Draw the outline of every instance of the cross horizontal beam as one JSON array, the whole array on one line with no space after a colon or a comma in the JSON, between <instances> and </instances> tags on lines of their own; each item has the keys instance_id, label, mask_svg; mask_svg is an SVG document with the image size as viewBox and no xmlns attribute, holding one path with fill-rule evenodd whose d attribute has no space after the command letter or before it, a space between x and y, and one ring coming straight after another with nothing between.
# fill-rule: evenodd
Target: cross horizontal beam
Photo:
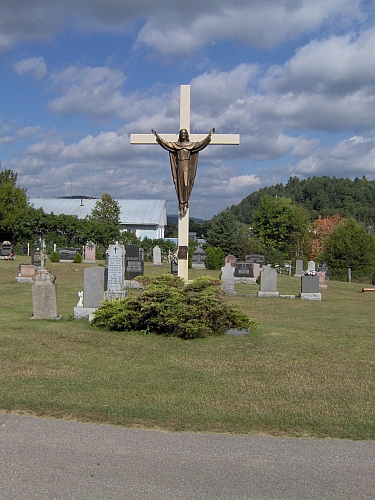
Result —
<instances>
[{"instance_id":1,"label":"cross horizontal beam","mask_svg":"<svg viewBox=\"0 0 375 500\"><path fill-rule=\"evenodd\" d=\"M212 135L210 144L215 145L238 145L240 142L240 134L216 134L216 133ZM130 144L156 144L156 137L152 134L130 134ZM160 133L163 139L169 142L178 142L178 134L164 134ZM190 134L189 136L191 141L194 142L200 141L206 138L208 134Z\"/></svg>"}]
</instances>

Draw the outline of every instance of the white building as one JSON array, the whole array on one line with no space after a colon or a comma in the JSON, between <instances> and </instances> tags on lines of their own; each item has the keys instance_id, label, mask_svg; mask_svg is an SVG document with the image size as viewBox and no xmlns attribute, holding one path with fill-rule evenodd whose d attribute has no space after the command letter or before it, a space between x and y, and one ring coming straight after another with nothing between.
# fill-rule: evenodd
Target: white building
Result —
<instances>
[{"instance_id":1,"label":"white building","mask_svg":"<svg viewBox=\"0 0 375 500\"><path fill-rule=\"evenodd\" d=\"M123 230L133 231L140 240L146 237L153 239L164 238L164 229L167 223L166 204L166 200L153 200L149 199L137 200L133 200L129 199L125 200L118 199L117 201L121 209L120 216L120 222ZM91 214L93 208L98 199L42 198L29 198L29 202L35 209L42 208L46 214L52 213L56 215L76 215L80 220Z\"/></svg>"}]
</instances>

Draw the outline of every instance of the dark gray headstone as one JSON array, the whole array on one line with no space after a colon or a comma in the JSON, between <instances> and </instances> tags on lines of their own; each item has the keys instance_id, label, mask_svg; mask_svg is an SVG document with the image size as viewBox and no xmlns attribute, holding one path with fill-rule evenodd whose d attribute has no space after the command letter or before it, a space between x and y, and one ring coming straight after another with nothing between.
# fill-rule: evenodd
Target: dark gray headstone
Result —
<instances>
[{"instance_id":1,"label":"dark gray headstone","mask_svg":"<svg viewBox=\"0 0 375 500\"><path fill-rule=\"evenodd\" d=\"M206 268L205 263L206 259L206 255L203 249L199 247L197 247L192 256L192 268L197 269L204 269Z\"/></svg>"},{"instance_id":2,"label":"dark gray headstone","mask_svg":"<svg viewBox=\"0 0 375 500\"><path fill-rule=\"evenodd\" d=\"M31 255L31 263L38 269L40 269L42 266L43 260L44 258L43 251L38 249L33 249Z\"/></svg>"},{"instance_id":3,"label":"dark gray headstone","mask_svg":"<svg viewBox=\"0 0 375 500\"><path fill-rule=\"evenodd\" d=\"M58 255L59 253L60 261L73 261L76 254L79 253L79 249L78 248L68 247L66 248L59 248L57 251Z\"/></svg>"},{"instance_id":4,"label":"dark gray headstone","mask_svg":"<svg viewBox=\"0 0 375 500\"><path fill-rule=\"evenodd\" d=\"M318 293L320 292L319 287L319 276L315 275L316 276L302 276L301 279L301 293Z\"/></svg>"},{"instance_id":5,"label":"dark gray headstone","mask_svg":"<svg viewBox=\"0 0 375 500\"><path fill-rule=\"evenodd\" d=\"M178 276L178 263L177 259L172 259L171 264L171 274L174 276Z\"/></svg>"},{"instance_id":6,"label":"dark gray headstone","mask_svg":"<svg viewBox=\"0 0 375 500\"><path fill-rule=\"evenodd\" d=\"M253 263L236 261L234 268L234 277L248 278L252 278L254 277L253 270Z\"/></svg>"},{"instance_id":7,"label":"dark gray headstone","mask_svg":"<svg viewBox=\"0 0 375 500\"><path fill-rule=\"evenodd\" d=\"M125 260L125 280L131 280L138 276L144 276L144 254L143 249L134 244L126 245Z\"/></svg>"},{"instance_id":8,"label":"dark gray headstone","mask_svg":"<svg viewBox=\"0 0 375 500\"><path fill-rule=\"evenodd\" d=\"M253 254L251 255L246 255L245 258L245 262L248 263L256 263L260 265L261 268L265 263L265 256L263 255L257 254Z\"/></svg>"}]
</instances>

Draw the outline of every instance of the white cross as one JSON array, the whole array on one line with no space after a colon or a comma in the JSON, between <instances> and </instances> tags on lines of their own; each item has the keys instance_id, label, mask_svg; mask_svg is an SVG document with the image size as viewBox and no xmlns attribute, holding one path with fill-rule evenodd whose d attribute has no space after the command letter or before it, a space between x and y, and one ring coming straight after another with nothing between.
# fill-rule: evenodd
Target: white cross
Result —
<instances>
[{"instance_id":1,"label":"white cross","mask_svg":"<svg viewBox=\"0 0 375 500\"><path fill-rule=\"evenodd\" d=\"M186 129L189 133L190 141L195 142L203 140L208 134L190 134L190 85L180 85L180 129ZM240 142L240 134L218 134L216 133L212 135L210 145L238 145ZM130 134L130 144L157 144L155 136L152 134ZM179 134L168 134L158 133L165 140L169 142L177 142Z\"/></svg>"},{"instance_id":2,"label":"white cross","mask_svg":"<svg viewBox=\"0 0 375 500\"><path fill-rule=\"evenodd\" d=\"M203 140L208 134L190 134L190 85L180 85L180 129L186 129L189 133L190 141L195 142ZM189 237L189 209L187 209L184 215L179 214L178 225L178 243L179 249L187 249ZM239 134L218 134L214 133L211 138L210 145L237 145L241 142ZM157 144L156 137L152 134L130 134L130 144ZM188 261L187 256L183 258L179 255L178 262L178 275L188 281ZM161 134L159 135L165 140L169 142L178 142L179 133L175 134Z\"/></svg>"}]
</instances>

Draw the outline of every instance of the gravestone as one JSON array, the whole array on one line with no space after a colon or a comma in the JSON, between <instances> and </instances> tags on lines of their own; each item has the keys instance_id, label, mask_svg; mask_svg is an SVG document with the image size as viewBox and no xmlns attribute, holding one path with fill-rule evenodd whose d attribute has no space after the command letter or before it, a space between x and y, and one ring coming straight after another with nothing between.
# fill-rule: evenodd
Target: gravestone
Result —
<instances>
[{"instance_id":1,"label":"gravestone","mask_svg":"<svg viewBox=\"0 0 375 500\"><path fill-rule=\"evenodd\" d=\"M31 259L31 263L35 266L37 270L44 268L44 260L45 260L43 251L39 249L34 249L35 250L32 250Z\"/></svg>"},{"instance_id":2,"label":"gravestone","mask_svg":"<svg viewBox=\"0 0 375 500\"><path fill-rule=\"evenodd\" d=\"M303 260L296 260L296 267L294 276L296 277L300 277L304 275L303 262Z\"/></svg>"},{"instance_id":3,"label":"gravestone","mask_svg":"<svg viewBox=\"0 0 375 500\"><path fill-rule=\"evenodd\" d=\"M195 269L206 269L205 263L206 259L206 255L203 249L199 247L197 247L192 256L192 268Z\"/></svg>"},{"instance_id":4,"label":"gravestone","mask_svg":"<svg viewBox=\"0 0 375 500\"><path fill-rule=\"evenodd\" d=\"M110 244L106 252L105 286L105 297L109 300L116 298L125 298L124 266L124 246L117 244Z\"/></svg>"},{"instance_id":5,"label":"gravestone","mask_svg":"<svg viewBox=\"0 0 375 500\"><path fill-rule=\"evenodd\" d=\"M246 255L245 258L245 262L252 263L256 263L260 265L261 268L265 263L265 256L263 255L257 254L253 254L251 255Z\"/></svg>"},{"instance_id":6,"label":"gravestone","mask_svg":"<svg viewBox=\"0 0 375 500\"><path fill-rule=\"evenodd\" d=\"M171 261L171 274L174 276L178 276L178 262L177 258L173 258Z\"/></svg>"},{"instance_id":7,"label":"gravestone","mask_svg":"<svg viewBox=\"0 0 375 500\"><path fill-rule=\"evenodd\" d=\"M105 298L105 268L100 266L96 267L89 267L84 269L83 299L83 307L77 305L74 309L74 318L77 319L85 318L91 320L94 313L101 303Z\"/></svg>"},{"instance_id":8,"label":"gravestone","mask_svg":"<svg viewBox=\"0 0 375 500\"><path fill-rule=\"evenodd\" d=\"M234 266L234 275L235 283L256 284L256 278L254 278L253 269L253 263L247 262L237 261Z\"/></svg>"},{"instance_id":9,"label":"gravestone","mask_svg":"<svg viewBox=\"0 0 375 500\"><path fill-rule=\"evenodd\" d=\"M326 278L326 280L329 280L328 271L328 267L326 263L321 264L323 265L318 266L318 271L321 272L325 272Z\"/></svg>"},{"instance_id":10,"label":"gravestone","mask_svg":"<svg viewBox=\"0 0 375 500\"><path fill-rule=\"evenodd\" d=\"M13 245L8 241L4 241L0 246L0 259L3 260L14 260L14 252Z\"/></svg>"},{"instance_id":11,"label":"gravestone","mask_svg":"<svg viewBox=\"0 0 375 500\"><path fill-rule=\"evenodd\" d=\"M33 277L35 276L36 272L36 267L35 265L25 264L20 264L19 267L19 271L20 271L18 275L15 279L17 282L22 283L33 284Z\"/></svg>"},{"instance_id":12,"label":"gravestone","mask_svg":"<svg viewBox=\"0 0 375 500\"><path fill-rule=\"evenodd\" d=\"M157 266L161 266L162 265L161 250L159 246L157 244L153 249L153 265Z\"/></svg>"},{"instance_id":13,"label":"gravestone","mask_svg":"<svg viewBox=\"0 0 375 500\"><path fill-rule=\"evenodd\" d=\"M96 267L90 267L84 269L83 306L85 308L98 308L104 299L105 289L105 268L100 266Z\"/></svg>"},{"instance_id":14,"label":"gravestone","mask_svg":"<svg viewBox=\"0 0 375 500\"><path fill-rule=\"evenodd\" d=\"M319 271L318 270L317 275L319 279L319 289L326 289L328 288L326 282L326 273L323 271Z\"/></svg>"},{"instance_id":15,"label":"gravestone","mask_svg":"<svg viewBox=\"0 0 375 500\"><path fill-rule=\"evenodd\" d=\"M91 242L87 242L85 245L84 250L84 263L96 263L96 246L95 244Z\"/></svg>"},{"instance_id":16,"label":"gravestone","mask_svg":"<svg viewBox=\"0 0 375 500\"><path fill-rule=\"evenodd\" d=\"M266 264L268 265L263 266L262 271L260 277L260 290L258 293L258 297L278 297L279 293L277 290L277 273L276 269L272 268L270 264Z\"/></svg>"},{"instance_id":17,"label":"gravestone","mask_svg":"<svg viewBox=\"0 0 375 500\"><path fill-rule=\"evenodd\" d=\"M133 280L135 277L144 275L144 254L143 249L134 244L130 244L126 246L125 261L125 280Z\"/></svg>"},{"instance_id":18,"label":"gravestone","mask_svg":"<svg viewBox=\"0 0 375 500\"><path fill-rule=\"evenodd\" d=\"M237 262L237 258L233 255L230 254L225 257L225 264L228 263L230 263L233 268L236 262Z\"/></svg>"},{"instance_id":19,"label":"gravestone","mask_svg":"<svg viewBox=\"0 0 375 500\"><path fill-rule=\"evenodd\" d=\"M261 267L259 263L254 262L253 267L253 275L255 280L257 280L259 278L261 270Z\"/></svg>"},{"instance_id":20,"label":"gravestone","mask_svg":"<svg viewBox=\"0 0 375 500\"><path fill-rule=\"evenodd\" d=\"M223 283L222 282L221 289L228 295L236 295L235 291L234 290L234 282L235 284L234 275L234 267L232 267L231 263L227 262L224 267L221 268L221 279Z\"/></svg>"},{"instance_id":21,"label":"gravestone","mask_svg":"<svg viewBox=\"0 0 375 500\"><path fill-rule=\"evenodd\" d=\"M321 301L321 294L319 291L319 278L316 274L315 276L310 275L306 275L301 277L301 289L300 298L306 300L316 300Z\"/></svg>"},{"instance_id":22,"label":"gravestone","mask_svg":"<svg viewBox=\"0 0 375 500\"><path fill-rule=\"evenodd\" d=\"M315 272L316 270L315 262L313 261L309 261L308 264L308 271L311 272Z\"/></svg>"},{"instance_id":23,"label":"gravestone","mask_svg":"<svg viewBox=\"0 0 375 500\"><path fill-rule=\"evenodd\" d=\"M79 248L67 247L65 248L58 248L57 253L58 253L60 258L60 262L73 262L74 258L77 253L79 253Z\"/></svg>"},{"instance_id":24,"label":"gravestone","mask_svg":"<svg viewBox=\"0 0 375 500\"><path fill-rule=\"evenodd\" d=\"M56 278L48 269L42 269L37 271L35 277L33 278L32 295L32 305L33 311L31 319L41 319L58 320L59 318L58 314L57 293L57 286L55 282Z\"/></svg>"}]
</instances>

